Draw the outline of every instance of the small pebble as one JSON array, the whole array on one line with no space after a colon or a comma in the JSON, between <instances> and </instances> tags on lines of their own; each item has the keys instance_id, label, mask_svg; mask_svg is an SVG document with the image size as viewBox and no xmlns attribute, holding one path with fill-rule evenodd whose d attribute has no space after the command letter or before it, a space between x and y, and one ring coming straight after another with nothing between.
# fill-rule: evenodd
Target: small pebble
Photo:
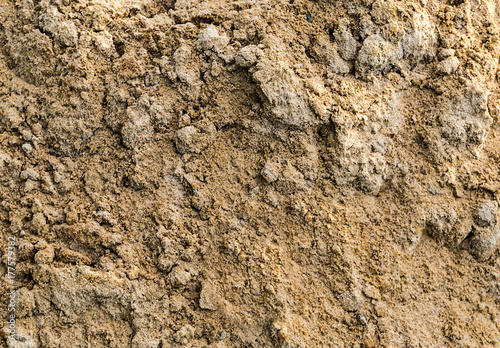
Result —
<instances>
[{"instance_id":1,"label":"small pebble","mask_svg":"<svg viewBox=\"0 0 500 348\"><path fill-rule=\"evenodd\" d=\"M279 177L281 170L281 166L279 163L275 162L267 161L264 166L261 172L261 174L265 180L269 183L276 181Z\"/></svg>"},{"instance_id":2,"label":"small pebble","mask_svg":"<svg viewBox=\"0 0 500 348\"><path fill-rule=\"evenodd\" d=\"M263 54L262 50L257 47L258 46L253 45L249 45L244 47L236 54L235 60L236 64L242 67L250 67L255 64L257 63L259 56L260 58Z\"/></svg>"},{"instance_id":3,"label":"small pebble","mask_svg":"<svg viewBox=\"0 0 500 348\"><path fill-rule=\"evenodd\" d=\"M479 226L488 226L493 225L496 220L496 216L499 209L498 208L498 203L494 201L485 201L479 206L477 216L477 222Z\"/></svg>"},{"instance_id":4,"label":"small pebble","mask_svg":"<svg viewBox=\"0 0 500 348\"><path fill-rule=\"evenodd\" d=\"M368 284L363 291L364 294L368 297L374 299L380 299L381 295L380 296L380 291L375 287L371 285Z\"/></svg>"},{"instance_id":5,"label":"small pebble","mask_svg":"<svg viewBox=\"0 0 500 348\"><path fill-rule=\"evenodd\" d=\"M47 247L38 251L35 255L34 260L36 265L47 264L51 264L53 260L55 255L53 247L51 245L47 245Z\"/></svg>"},{"instance_id":6,"label":"small pebble","mask_svg":"<svg viewBox=\"0 0 500 348\"><path fill-rule=\"evenodd\" d=\"M41 124L40 123L36 123L32 126L32 130L35 135L38 136L41 134L42 128Z\"/></svg>"},{"instance_id":7,"label":"small pebble","mask_svg":"<svg viewBox=\"0 0 500 348\"><path fill-rule=\"evenodd\" d=\"M31 145L27 143L26 143L22 145L22 149L28 154L30 154L32 151L33 150Z\"/></svg>"},{"instance_id":8,"label":"small pebble","mask_svg":"<svg viewBox=\"0 0 500 348\"><path fill-rule=\"evenodd\" d=\"M182 154L191 153L201 153L206 146L207 145L203 142L204 137L200 131L196 128L192 126L188 126L181 129L177 132L176 147L178 151Z\"/></svg>"},{"instance_id":9,"label":"small pebble","mask_svg":"<svg viewBox=\"0 0 500 348\"><path fill-rule=\"evenodd\" d=\"M453 49L442 49L439 54L439 58L442 60L446 59L455 55L455 50Z\"/></svg>"},{"instance_id":10,"label":"small pebble","mask_svg":"<svg viewBox=\"0 0 500 348\"><path fill-rule=\"evenodd\" d=\"M219 300L217 292L216 286L210 282L205 282L203 285L200 295L200 297L199 304L200 308L209 310L213 311L218 309L219 305Z\"/></svg>"},{"instance_id":11,"label":"small pebble","mask_svg":"<svg viewBox=\"0 0 500 348\"><path fill-rule=\"evenodd\" d=\"M196 329L189 324L184 326L179 330L175 333L173 337L175 341L184 345L186 345L194 336Z\"/></svg>"},{"instance_id":12,"label":"small pebble","mask_svg":"<svg viewBox=\"0 0 500 348\"><path fill-rule=\"evenodd\" d=\"M190 282L192 277L190 273L181 267L177 266L172 270L168 277L171 283L174 287L180 287L185 286Z\"/></svg>"},{"instance_id":13,"label":"small pebble","mask_svg":"<svg viewBox=\"0 0 500 348\"><path fill-rule=\"evenodd\" d=\"M452 56L440 62L437 66L437 68L438 72L444 75L450 75L455 73L459 67L460 66L460 62L458 58L454 56Z\"/></svg>"},{"instance_id":14,"label":"small pebble","mask_svg":"<svg viewBox=\"0 0 500 348\"><path fill-rule=\"evenodd\" d=\"M370 319L368 315L362 312L359 312L357 316L358 321L363 325L367 325Z\"/></svg>"},{"instance_id":15,"label":"small pebble","mask_svg":"<svg viewBox=\"0 0 500 348\"><path fill-rule=\"evenodd\" d=\"M28 168L30 169L23 170L20 174L20 178L23 180L31 179L32 180L38 180L40 176L39 177L39 173L34 170L33 168Z\"/></svg>"},{"instance_id":16,"label":"small pebble","mask_svg":"<svg viewBox=\"0 0 500 348\"><path fill-rule=\"evenodd\" d=\"M32 133L28 130L22 130L21 133L23 137L26 141L31 141L32 139Z\"/></svg>"},{"instance_id":17,"label":"small pebble","mask_svg":"<svg viewBox=\"0 0 500 348\"><path fill-rule=\"evenodd\" d=\"M485 261L489 259L495 252L498 248L498 243L500 239L500 228L488 226L489 227L476 227L473 235L468 242L469 251L480 261Z\"/></svg>"}]
</instances>

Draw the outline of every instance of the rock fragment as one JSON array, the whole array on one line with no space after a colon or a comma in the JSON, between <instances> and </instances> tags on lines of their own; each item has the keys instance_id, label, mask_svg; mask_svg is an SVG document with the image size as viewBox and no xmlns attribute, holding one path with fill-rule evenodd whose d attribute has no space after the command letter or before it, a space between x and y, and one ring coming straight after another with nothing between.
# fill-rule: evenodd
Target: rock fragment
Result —
<instances>
[{"instance_id":1,"label":"rock fragment","mask_svg":"<svg viewBox=\"0 0 500 348\"><path fill-rule=\"evenodd\" d=\"M185 94L190 100L194 101L198 99L201 91L202 82L200 76L200 69L198 64L194 61L192 48L187 45L182 45L174 52L173 57L175 76L182 82L188 86L188 88ZM166 73L173 78L174 74Z\"/></svg>"},{"instance_id":2,"label":"rock fragment","mask_svg":"<svg viewBox=\"0 0 500 348\"><path fill-rule=\"evenodd\" d=\"M436 29L431 20L430 16L425 13L415 13L412 18L412 24L413 30L410 30L404 37L402 41L402 48L404 53L404 57L412 67L423 61L430 61L435 57L437 45L437 34Z\"/></svg>"},{"instance_id":3,"label":"rock fragment","mask_svg":"<svg viewBox=\"0 0 500 348\"><path fill-rule=\"evenodd\" d=\"M285 67L274 67L270 61L262 64L258 64L259 69L253 74L254 79L259 83L260 87L273 114L278 120L287 125L294 126L304 126L308 124L312 121L313 113L309 107L309 103L305 89L301 80L292 69Z\"/></svg>"},{"instance_id":4,"label":"rock fragment","mask_svg":"<svg viewBox=\"0 0 500 348\"><path fill-rule=\"evenodd\" d=\"M367 314L363 312L359 312L357 316L358 322L363 325L367 325L370 320L370 318Z\"/></svg>"},{"instance_id":5,"label":"rock fragment","mask_svg":"<svg viewBox=\"0 0 500 348\"><path fill-rule=\"evenodd\" d=\"M21 114L16 108L12 107L8 107L4 112L4 114L1 120L0 121L1 123L6 125L8 129L18 129L21 124L24 120L24 119Z\"/></svg>"},{"instance_id":6,"label":"rock fragment","mask_svg":"<svg viewBox=\"0 0 500 348\"><path fill-rule=\"evenodd\" d=\"M132 149L137 149L140 145L144 144L147 140L151 138L153 134L153 129L150 115L146 111L141 108L137 108L129 107L126 112L127 116L127 120L123 126L121 130L122 139L123 143L127 148Z\"/></svg>"},{"instance_id":7,"label":"rock fragment","mask_svg":"<svg viewBox=\"0 0 500 348\"><path fill-rule=\"evenodd\" d=\"M356 72L361 75L364 76L371 73L378 74L385 74L390 70L391 66L397 63L397 61L403 58L403 52L401 48L385 40L382 36L376 34L370 36L365 39L357 57L356 64Z\"/></svg>"},{"instance_id":8,"label":"rock fragment","mask_svg":"<svg viewBox=\"0 0 500 348\"><path fill-rule=\"evenodd\" d=\"M363 290L364 295L369 298L379 300L381 297L380 290L375 287L371 285L367 284Z\"/></svg>"},{"instance_id":9,"label":"rock fragment","mask_svg":"<svg viewBox=\"0 0 500 348\"><path fill-rule=\"evenodd\" d=\"M40 176L38 172L34 169L32 168L28 168L30 169L23 170L20 175L20 178L23 180L28 180L26 179L35 180L39 180Z\"/></svg>"},{"instance_id":10,"label":"rock fragment","mask_svg":"<svg viewBox=\"0 0 500 348\"><path fill-rule=\"evenodd\" d=\"M188 126L181 129L177 132L176 145L177 150L182 154L189 153L194 153L198 154L202 152L206 148L207 144L207 140L205 135L201 133L199 129L193 126Z\"/></svg>"},{"instance_id":11,"label":"rock fragment","mask_svg":"<svg viewBox=\"0 0 500 348\"><path fill-rule=\"evenodd\" d=\"M335 41L339 48L339 53L342 58L346 60L351 60L355 59L357 51L359 44L354 38L347 25L347 23L342 23L334 32Z\"/></svg>"},{"instance_id":12,"label":"rock fragment","mask_svg":"<svg viewBox=\"0 0 500 348\"><path fill-rule=\"evenodd\" d=\"M240 66L243 67L247 68L257 63L257 61L263 54L262 50L260 50L257 46L253 45L249 45L244 47L237 53L237 54L235 58L235 63Z\"/></svg>"},{"instance_id":13,"label":"rock fragment","mask_svg":"<svg viewBox=\"0 0 500 348\"><path fill-rule=\"evenodd\" d=\"M441 49L439 52L438 57L440 60L444 60L451 57L455 55L455 50L453 49Z\"/></svg>"},{"instance_id":14,"label":"rock fragment","mask_svg":"<svg viewBox=\"0 0 500 348\"><path fill-rule=\"evenodd\" d=\"M188 324L184 326L180 329L174 334L174 339L177 343L186 344L191 340L193 339L195 332L196 331L194 327Z\"/></svg>"},{"instance_id":15,"label":"rock fragment","mask_svg":"<svg viewBox=\"0 0 500 348\"><path fill-rule=\"evenodd\" d=\"M26 143L22 145L22 148L26 154L30 154L33 150L32 146L30 145L32 144Z\"/></svg>"},{"instance_id":16,"label":"rock fragment","mask_svg":"<svg viewBox=\"0 0 500 348\"><path fill-rule=\"evenodd\" d=\"M200 308L205 309L211 310L213 311L218 309L219 305L219 300L216 286L211 282L208 281L203 284L202 289L200 294L200 298L199 302Z\"/></svg>"},{"instance_id":17,"label":"rock fragment","mask_svg":"<svg viewBox=\"0 0 500 348\"><path fill-rule=\"evenodd\" d=\"M115 46L113 42L113 37L107 30L96 33L94 33L93 36L94 42L98 50L104 55L108 57L111 57L117 55L116 51Z\"/></svg>"},{"instance_id":18,"label":"rock fragment","mask_svg":"<svg viewBox=\"0 0 500 348\"><path fill-rule=\"evenodd\" d=\"M172 269L172 270L168 277L174 287L181 287L187 285L191 280L191 274L181 266L177 266Z\"/></svg>"},{"instance_id":19,"label":"rock fragment","mask_svg":"<svg viewBox=\"0 0 500 348\"><path fill-rule=\"evenodd\" d=\"M24 287L18 290L18 300L16 304L16 315L21 318L28 316L32 314L36 307L35 298L32 291Z\"/></svg>"},{"instance_id":20,"label":"rock fragment","mask_svg":"<svg viewBox=\"0 0 500 348\"><path fill-rule=\"evenodd\" d=\"M477 224L482 227L495 225L497 218L498 211L499 209L497 201L484 201L479 207L477 214Z\"/></svg>"},{"instance_id":21,"label":"rock fragment","mask_svg":"<svg viewBox=\"0 0 500 348\"><path fill-rule=\"evenodd\" d=\"M78 33L77 29L75 25L72 21L65 18L64 15L59 12L56 6L49 6L45 14L40 17L43 30L51 34L62 44L69 47L77 45L78 41Z\"/></svg>"},{"instance_id":22,"label":"rock fragment","mask_svg":"<svg viewBox=\"0 0 500 348\"><path fill-rule=\"evenodd\" d=\"M325 64L328 68L328 71L333 74L345 75L349 73L352 67L352 63L345 60L340 56L338 50L332 44L327 36L319 36L313 46L312 45L311 53L316 60L321 64Z\"/></svg>"},{"instance_id":23,"label":"rock fragment","mask_svg":"<svg viewBox=\"0 0 500 348\"><path fill-rule=\"evenodd\" d=\"M281 166L278 162L268 161L267 161L261 171L261 174L265 180L269 183L275 182L279 177L281 172Z\"/></svg>"},{"instance_id":24,"label":"rock fragment","mask_svg":"<svg viewBox=\"0 0 500 348\"><path fill-rule=\"evenodd\" d=\"M33 215L31 223L32 229L36 234L41 235L43 236L46 231L47 227L47 223L45 215L41 212L38 212L34 214Z\"/></svg>"},{"instance_id":25,"label":"rock fragment","mask_svg":"<svg viewBox=\"0 0 500 348\"><path fill-rule=\"evenodd\" d=\"M480 86L474 86L451 97L447 97L440 106L442 110L439 119L442 126L442 135L450 144L458 149L467 149L471 150L474 147L483 143L488 133L493 120L488 111L488 91Z\"/></svg>"},{"instance_id":26,"label":"rock fragment","mask_svg":"<svg viewBox=\"0 0 500 348\"><path fill-rule=\"evenodd\" d=\"M354 312L360 309L363 303L363 297L361 293L358 289L348 292L344 292L339 295L339 299L341 304L344 309L345 310L349 312Z\"/></svg>"},{"instance_id":27,"label":"rock fragment","mask_svg":"<svg viewBox=\"0 0 500 348\"><path fill-rule=\"evenodd\" d=\"M35 255L34 259L35 263L39 265L46 264L50 264L53 260L55 255L54 250L54 248L50 245L46 245L48 244L44 243L39 246L36 246L42 248Z\"/></svg>"},{"instance_id":28,"label":"rock fragment","mask_svg":"<svg viewBox=\"0 0 500 348\"><path fill-rule=\"evenodd\" d=\"M472 235L467 241L466 245L471 253L473 255L480 261L485 261L489 259L498 248L499 241L500 237L500 227L496 226L495 227L485 228L477 227L473 230Z\"/></svg>"},{"instance_id":29,"label":"rock fragment","mask_svg":"<svg viewBox=\"0 0 500 348\"><path fill-rule=\"evenodd\" d=\"M437 66L437 70L440 74L445 75L450 75L455 73L458 69L460 65L460 62L458 58L453 56L446 59L440 62Z\"/></svg>"},{"instance_id":30,"label":"rock fragment","mask_svg":"<svg viewBox=\"0 0 500 348\"><path fill-rule=\"evenodd\" d=\"M221 36L218 31L216 27L212 25L210 25L201 31L195 43L195 48L205 51L211 50L217 53L221 53L229 43L229 39L225 35Z\"/></svg>"},{"instance_id":31,"label":"rock fragment","mask_svg":"<svg viewBox=\"0 0 500 348\"><path fill-rule=\"evenodd\" d=\"M284 194L292 194L301 189L305 188L305 180L303 174L299 171L293 166L289 164L284 169L280 178L276 183L276 189L280 192Z\"/></svg>"}]
</instances>

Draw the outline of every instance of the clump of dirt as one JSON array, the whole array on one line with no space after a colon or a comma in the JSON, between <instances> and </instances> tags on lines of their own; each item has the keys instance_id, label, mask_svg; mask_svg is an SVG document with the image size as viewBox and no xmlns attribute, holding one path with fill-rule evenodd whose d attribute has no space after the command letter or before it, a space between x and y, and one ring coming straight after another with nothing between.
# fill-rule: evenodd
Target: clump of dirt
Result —
<instances>
[{"instance_id":1,"label":"clump of dirt","mask_svg":"<svg viewBox=\"0 0 500 348\"><path fill-rule=\"evenodd\" d=\"M445 347L500 347L500 261L498 247L500 236L500 139L498 74L500 6L496 1L290 0L168 0L5 0L0 6L0 210L1 273L0 310L4 324L15 315L16 334L5 324L0 339L6 347ZM9 241L15 240L15 309L11 308Z\"/></svg>"}]
</instances>

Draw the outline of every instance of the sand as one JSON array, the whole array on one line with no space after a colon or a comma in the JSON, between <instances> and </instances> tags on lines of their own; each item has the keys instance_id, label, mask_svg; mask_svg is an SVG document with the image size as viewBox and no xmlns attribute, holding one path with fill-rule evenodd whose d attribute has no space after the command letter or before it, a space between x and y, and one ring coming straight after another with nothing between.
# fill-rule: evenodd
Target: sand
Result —
<instances>
[{"instance_id":1,"label":"sand","mask_svg":"<svg viewBox=\"0 0 500 348\"><path fill-rule=\"evenodd\" d=\"M2 0L0 7L0 256L1 347L122 347L145 348L188 347L345 347L500 347L500 263L498 247L500 236L500 115L498 77L500 6L495 0L412 1L200 0Z\"/></svg>"}]
</instances>

